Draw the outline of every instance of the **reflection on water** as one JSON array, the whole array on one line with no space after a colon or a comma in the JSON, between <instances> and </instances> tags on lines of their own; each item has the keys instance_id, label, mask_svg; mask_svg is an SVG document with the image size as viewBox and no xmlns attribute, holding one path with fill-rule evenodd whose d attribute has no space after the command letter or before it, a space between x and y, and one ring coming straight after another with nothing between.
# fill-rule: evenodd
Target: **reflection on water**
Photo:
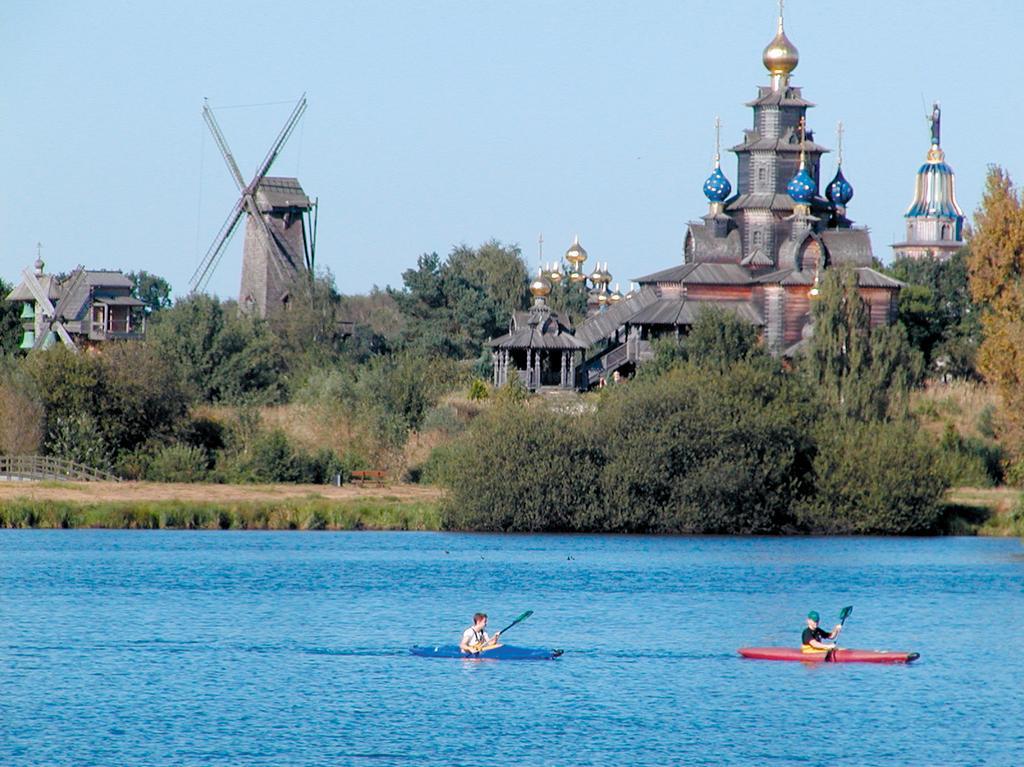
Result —
<instances>
[{"instance_id":1,"label":"reflection on water","mask_svg":"<svg viewBox=\"0 0 1024 767\"><path fill-rule=\"evenodd\" d=\"M1018 541L981 539L762 539L455 535L404 533L247 533L63 531L1 531L0 536L0 765L475 765L497 761L519 765L818 764L840 765L1019 764L1024 745L1021 647L1016 631L1024 616L1024 554ZM810 665L741 660L734 652L741 645L797 644L805 612L817 608L829 626L847 603L856 607L841 637L846 646L919 651L923 658L912 666ZM512 644L567 648L559 661L474 663L411 657L412 644L454 643L476 609L501 626L528 608L536 612L505 637Z\"/></svg>"}]
</instances>

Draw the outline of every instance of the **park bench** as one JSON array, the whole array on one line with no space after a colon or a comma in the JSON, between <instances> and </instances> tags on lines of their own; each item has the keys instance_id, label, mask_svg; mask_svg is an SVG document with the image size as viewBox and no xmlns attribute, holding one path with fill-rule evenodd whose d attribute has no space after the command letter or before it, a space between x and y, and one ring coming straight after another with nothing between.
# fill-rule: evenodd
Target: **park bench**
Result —
<instances>
[{"instance_id":1,"label":"park bench","mask_svg":"<svg viewBox=\"0 0 1024 767\"><path fill-rule=\"evenodd\" d=\"M367 482L374 482L381 486L385 485L386 473L382 470L352 470L352 481L361 485Z\"/></svg>"}]
</instances>

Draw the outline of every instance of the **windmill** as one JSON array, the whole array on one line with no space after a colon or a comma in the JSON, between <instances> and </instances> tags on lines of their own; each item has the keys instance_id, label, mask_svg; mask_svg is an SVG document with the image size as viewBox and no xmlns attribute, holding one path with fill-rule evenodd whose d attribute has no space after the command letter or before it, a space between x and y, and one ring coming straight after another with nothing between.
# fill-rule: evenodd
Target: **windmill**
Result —
<instances>
[{"instance_id":1,"label":"windmill","mask_svg":"<svg viewBox=\"0 0 1024 767\"><path fill-rule=\"evenodd\" d=\"M315 252L315 217L316 203L307 197L297 179L266 176L306 109L306 98L303 94L250 182L246 183L208 103L204 103L203 117L240 192L240 196L190 280L190 292L196 292L205 288L243 216L247 216L239 304L243 311L255 313L262 317L289 303L291 289L299 277L313 275Z\"/></svg>"},{"instance_id":2,"label":"windmill","mask_svg":"<svg viewBox=\"0 0 1024 767\"><path fill-rule=\"evenodd\" d=\"M64 284L56 305L51 302L48 293L35 274L27 268L23 270L24 283L35 300L39 308L33 349L41 349L52 343L51 333L55 333L68 348L77 351L77 346L63 323L76 318L65 317L62 311L69 303L79 307L82 302L73 302L72 297L76 295L83 286L89 289L85 282L85 270L80 265ZM41 267L41 261L36 264Z\"/></svg>"}]
</instances>

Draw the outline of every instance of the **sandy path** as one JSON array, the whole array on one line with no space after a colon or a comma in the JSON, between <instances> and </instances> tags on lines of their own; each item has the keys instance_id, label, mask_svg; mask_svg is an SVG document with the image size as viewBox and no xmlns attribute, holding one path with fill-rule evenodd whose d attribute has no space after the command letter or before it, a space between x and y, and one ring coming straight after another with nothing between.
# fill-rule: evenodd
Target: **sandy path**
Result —
<instances>
[{"instance_id":1,"label":"sandy path","mask_svg":"<svg viewBox=\"0 0 1024 767\"><path fill-rule=\"evenodd\" d=\"M24 498L41 500L94 501L123 501L196 500L227 502L240 501L279 500L287 498L319 498L342 501L388 497L409 501L434 501L442 497L442 491L437 488L398 483L393 483L380 487L370 484L363 486L349 484L342 486L277 484L273 485L237 485L135 482L62 482L0 481L0 503L7 499Z\"/></svg>"}]
</instances>

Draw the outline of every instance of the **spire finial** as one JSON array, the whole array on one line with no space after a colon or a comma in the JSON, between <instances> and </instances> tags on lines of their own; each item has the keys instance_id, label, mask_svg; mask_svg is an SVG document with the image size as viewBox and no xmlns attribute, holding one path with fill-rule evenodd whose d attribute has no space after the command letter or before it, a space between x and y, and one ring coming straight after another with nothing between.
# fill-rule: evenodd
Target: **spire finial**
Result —
<instances>
[{"instance_id":1,"label":"spire finial","mask_svg":"<svg viewBox=\"0 0 1024 767\"><path fill-rule=\"evenodd\" d=\"M785 0L779 0L778 28L779 31L782 32L784 28L784 8Z\"/></svg>"},{"instance_id":2,"label":"spire finial","mask_svg":"<svg viewBox=\"0 0 1024 767\"><path fill-rule=\"evenodd\" d=\"M538 254L539 262L543 261L543 242L544 242L542 233L540 233L538 237Z\"/></svg>"},{"instance_id":3,"label":"spire finial","mask_svg":"<svg viewBox=\"0 0 1024 767\"><path fill-rule=\"evenodd\" d=\"M719 116L716 116L715 121L715 168L720 168L720 135L721 121Z\"/></svg>"},{"instance_id":4,"label":"spire finial","mask_svg":"<svg viewBox=\"0 0 1024 767\"><path fill-rule=\"evenodd\" d=\"M842 121L837 122L837 161L838 166L841 166L843 162L843 139L844 129Z\"/></svg>"}]
</instances>

